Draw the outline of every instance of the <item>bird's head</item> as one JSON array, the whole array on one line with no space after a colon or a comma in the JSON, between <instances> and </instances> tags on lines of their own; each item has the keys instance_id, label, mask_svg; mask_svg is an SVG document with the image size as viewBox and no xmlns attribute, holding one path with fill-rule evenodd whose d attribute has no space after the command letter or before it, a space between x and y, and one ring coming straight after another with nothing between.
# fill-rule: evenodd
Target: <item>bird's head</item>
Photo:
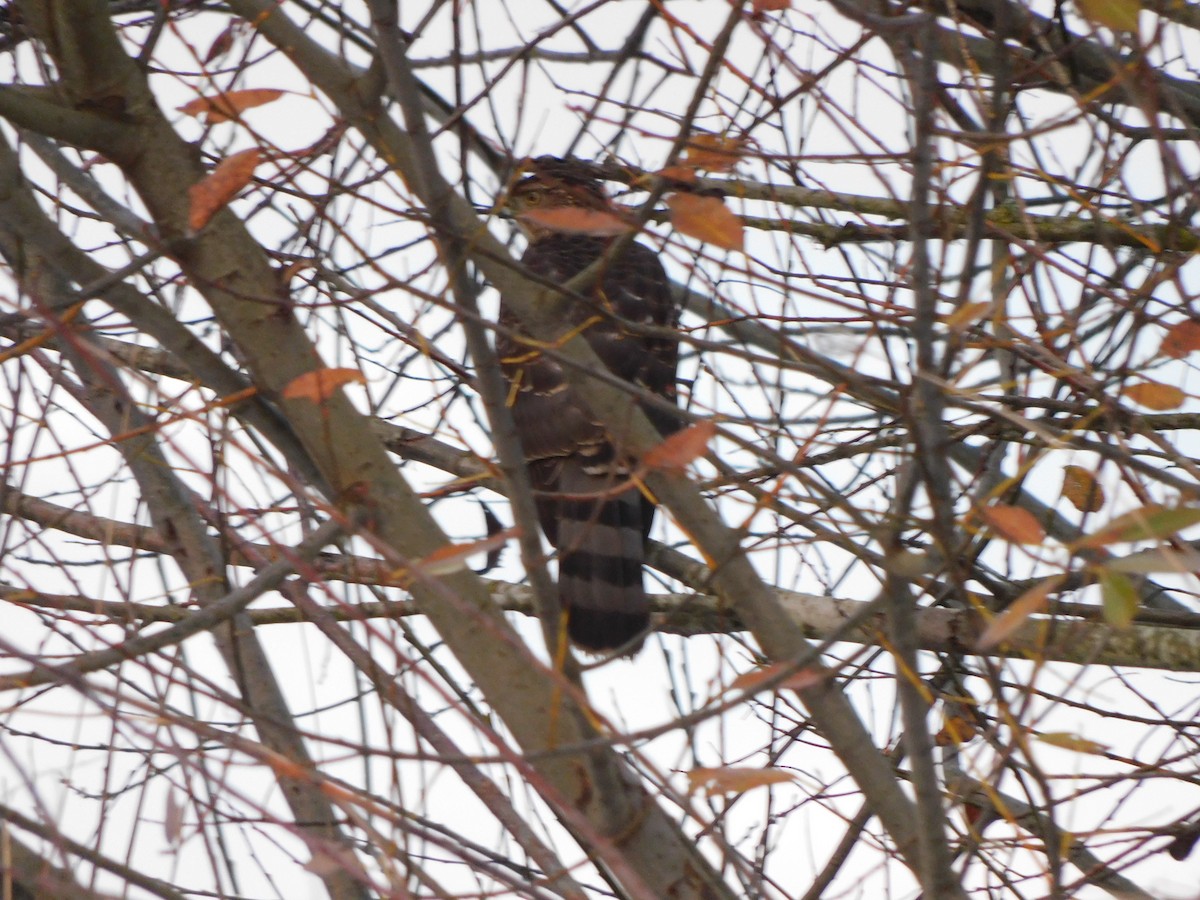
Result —
<instances>
[{"instance_id":1,"label":"bird's head","mask_svg":"<svg viewBox=\"0 0 1200 900\"><path fill-rule=\"evenodd\" d=\"M570 220L558 221L554 215L541 215L546 210L576 209L611 214L613 207L599 180L590 171L585 163L548 157L540 157L525 163L524 168L531 173L515 183L506 196L504 205L532 240L556 231L587 231L587 227L570 227Z\"/></svg>"}]
</instances>

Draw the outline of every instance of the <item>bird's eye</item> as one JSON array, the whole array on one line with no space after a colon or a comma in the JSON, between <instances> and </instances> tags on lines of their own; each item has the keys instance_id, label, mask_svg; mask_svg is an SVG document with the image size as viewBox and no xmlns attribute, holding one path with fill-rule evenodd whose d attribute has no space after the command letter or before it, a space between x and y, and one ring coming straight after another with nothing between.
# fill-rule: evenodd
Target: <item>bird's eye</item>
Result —
<instances>
[{"instance_id":1,"label":"bird's eye","mask_svg":"<svg viewBox=\"0 0 1200 900\"><path fill-rule=\"evenodd\" d=\"M543 195L542 191L537 189L524 192L522 196L522 201L525 206L535 206L541 203Z\"/></svg>"}]
</instances>

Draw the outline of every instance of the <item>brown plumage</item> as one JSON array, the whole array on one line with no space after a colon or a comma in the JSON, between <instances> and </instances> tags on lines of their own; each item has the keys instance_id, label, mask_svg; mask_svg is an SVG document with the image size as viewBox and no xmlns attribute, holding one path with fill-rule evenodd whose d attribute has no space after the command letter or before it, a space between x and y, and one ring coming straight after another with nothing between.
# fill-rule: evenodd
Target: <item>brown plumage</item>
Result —
<instances>
[{"instance_id":1,"label":"brown plumage","mask_svg":"<svg viewBox=\"0 0 1200 900\"><path fill-rule=\"evenodd\" d=\"M629 457L622 449L622 422L600 422L567 384L559 363L533 343L501 334L496 343L502 369L512 388L512 410L531 477L542 529L558 552L560 602L568 616L568 633L575 643L594 652L629 646L649 626L649 609L642 582L644 548L655 506L629 480ZM567 325L584 326L584 337L613 375L674 402L678 342L635 334L627 324L675 327L678 315L662 265L650 247L634 242L608 264L582 299L575 301ZM582 164L542 157L536 161L533 174L514 185L507 202L531 239L521 261L531 273L553 284L565 284L605 254L614 238L591 233L586 220L580 230L557 230L531 210L570 208L610 212L611 206L600 184ZM679 428L674 415L651 407L642 407L663 435ZM520 325L509 309L501 307L500 324L519 333ZM640 644L627 647L631 654Z\"/></svg>"}]
</instances>

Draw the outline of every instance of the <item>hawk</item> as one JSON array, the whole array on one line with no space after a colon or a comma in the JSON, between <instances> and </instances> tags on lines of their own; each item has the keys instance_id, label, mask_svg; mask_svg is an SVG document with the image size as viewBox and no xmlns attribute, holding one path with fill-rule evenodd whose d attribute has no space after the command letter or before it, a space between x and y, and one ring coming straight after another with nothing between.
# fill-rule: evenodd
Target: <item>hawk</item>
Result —
<instances>
[{"instance_id":1,"label":"hawk","mask_svg":"<svg viewBox=\"0 0 1200 900\"><path fill-rule=\"evenodd\" d=\"M568 634L574 643L595 653L624 647L630 655L641 646L633 643L649 626L649 607L642 581L644 552L655 504L630 480L630 456L623 448L622 423L599 421L567 382L560 363L538 343L523 338L517 317L502 304L497 350L534 492L541 528L557 551L559 603L567 616ZM638 404L663 435L679 429L678 417L659 407L641 404L634 396L648 391L675 403L678 340L640 332L637 326L676 327L679 313L657 253L641 243L629 242L615 259L604 258L615 238L586 226L586 214L578 214L583 227L551 227L554 217L539 214L545 210L576 209L611 213L613 208L594 171L582 162L543 157L532 162L532 173L513 186L506 201L530 239L521 263L535 278L560 286L603 258L603 269L574 303L564 326L577 328L610 372L632 386L630 405Z\"/></svg>"}]
</instances>

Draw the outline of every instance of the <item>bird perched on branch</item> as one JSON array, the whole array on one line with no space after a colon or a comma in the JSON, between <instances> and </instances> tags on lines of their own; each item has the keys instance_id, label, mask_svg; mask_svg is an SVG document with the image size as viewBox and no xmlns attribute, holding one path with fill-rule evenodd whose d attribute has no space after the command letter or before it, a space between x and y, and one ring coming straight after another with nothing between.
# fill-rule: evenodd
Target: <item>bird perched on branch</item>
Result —
<instances>
[{"instance_id":1,"label":"bird perched on branch","mask_svg":"<svg viewBox=\"0 0 1200 900\"><path fill-rule=\"evenodd\" d=\"M623 447L623 422L603 420L594 414L569 385L551 347L521 337L521 325L511 310L502 304L499 323L512 331L501 333L496 345L503 372L510 385L510 403L533 486L541 527L557 552L559 601L566 613L569 637L579 646L597 652L622 648L630 655L641 646L633 643L649 626L649 608L642 581L644 547L654 512L654 502L630 479L631 457ZM562 286L601 259L601 270L572 302L564 331L577 328L609 371L630 386L630 408L638 404L664 436L680 426L672 413L637 401L648 392L675 402L678 343L674 338L640 333L637 326L676 327L678 314L662 264L654 250L636 242L627 243L614 258L606 257L622 224L593 169L581 161L541 157L526 164L530 173L511 188L506 203L530 239L521 261L530 274L549 284Z\"/></svg>"}]
</instances>

